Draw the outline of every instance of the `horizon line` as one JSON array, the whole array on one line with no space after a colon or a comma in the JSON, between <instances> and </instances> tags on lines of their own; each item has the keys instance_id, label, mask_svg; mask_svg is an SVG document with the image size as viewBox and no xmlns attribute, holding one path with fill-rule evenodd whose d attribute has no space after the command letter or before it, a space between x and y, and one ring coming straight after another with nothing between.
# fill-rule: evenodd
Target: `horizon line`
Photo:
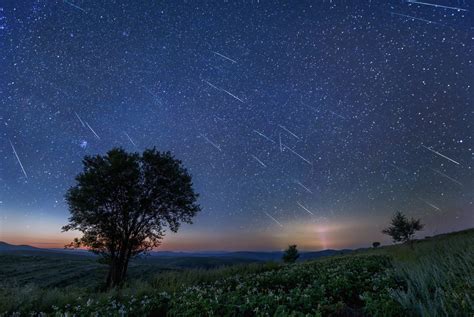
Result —
<instances>
[{"instance_id":1,"label":"horizon line","mask_svg":"<svg viewBox=\"0 0 474 317\"><path fill-rule=\"evenodd\" d=\"M228 253L251 252L264 252L268 253L275 252L284 252L284 250L269 249L263 250L241 250L243 249L235 250L161 250L155 249L147 252L152 253L164 252L177 253ZM85 248L70 248L70 249L63 247L49 247L51 248L43 247L38 247L33 244L56 244L54 243L45 243L19 244L13 244L4 240L0 240L0 243L4 243L15 247L19 247L24 246L33 248L41 250L53 250L76 251L80 251L93 252ZM308 249L303 249L298 252L302 253L316 252L327 251L336 251L355 250L366 247L350 248L349 247L340 249L334 248L318 249L306 250Z\"/></svg>"}]
</instances>

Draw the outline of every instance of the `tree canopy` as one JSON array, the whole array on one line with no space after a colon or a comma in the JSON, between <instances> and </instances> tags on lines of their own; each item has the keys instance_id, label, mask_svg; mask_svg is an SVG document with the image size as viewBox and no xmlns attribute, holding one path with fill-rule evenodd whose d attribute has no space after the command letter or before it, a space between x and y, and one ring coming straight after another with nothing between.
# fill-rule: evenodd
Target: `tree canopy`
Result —
<instances>
[{"instance_id":1,"label":"tree canopy","mask_svg":"<svg viewBox=\"0 0 474 317\"><path fill-rule=\"evenodd\" d=\"M77 230L83 233L82 238L76 238L70 247L85 247L91 251L104 257L110 267L107 282L108 287L116 286L124 279L130 258L159 246L164 236L165 228L175 232L179 229L181 223L192 223L192 219L200 210L200 206L196 203L198 195L194 191L191 177L180 161L174 158L170 152L159 152L155 148L146 150L142 153L129 153L120 148L114 148L102 156L86 156L83 160L83 170L76 178L76 183L67 191L66 198L70 213L69 223L63 227L63 231Z\"/></svg>"},{"instance_id":2,"label":"tree canopy","mask_svg":"<svg viewBox=\"0 0 474 317\"><path fill-rule=\"evenodd\" d=\"M422 230L424 225L422 224L420 219L413 219L415 218L408 219L404 214L400 212L396 212L392 218L391 222L389 227L386 228L381 232L390 236L391 236L394 242L411 242L413 238L416 231Z\"/></svg>"}]
</instances>

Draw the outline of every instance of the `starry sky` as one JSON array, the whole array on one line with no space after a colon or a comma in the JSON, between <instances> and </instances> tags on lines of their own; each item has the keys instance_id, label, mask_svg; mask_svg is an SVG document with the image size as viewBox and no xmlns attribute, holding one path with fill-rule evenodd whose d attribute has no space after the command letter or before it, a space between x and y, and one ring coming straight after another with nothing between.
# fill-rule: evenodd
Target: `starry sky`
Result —
<instances>
[{"instance_id":1,"label":"starry sky","mask_svg":"<svg viewBox=\"0 0 474 317\"><path fill-rule=\"evenodd\" d=\"M366 246L377 240L387 244L390 240L379 233L396 210L421 219L426 226L420 237L474 226L473 137L473 6L469 1L327 1L185 1L1 0L0 13L0 240L46 247L60 247L79 233L60 233L69 215L63 196L81 170L83 155L102 154L116 145L133 152L152 147L173 152L191 172L202 209L192 225L184 225L177 234L167 234L161 250L279 250L294 242L303 250Z\"/></svg>"}]
</instances>

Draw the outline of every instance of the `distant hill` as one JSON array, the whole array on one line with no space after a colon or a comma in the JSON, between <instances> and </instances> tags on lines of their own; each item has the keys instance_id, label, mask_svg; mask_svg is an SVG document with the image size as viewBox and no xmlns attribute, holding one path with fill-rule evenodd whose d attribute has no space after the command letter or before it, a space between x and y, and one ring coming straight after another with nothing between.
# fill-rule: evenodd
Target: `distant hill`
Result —
<instances>
[{"instance_id":1,"label":"distant hill","mask_svg":"<svg viewBox=\"0 0 474 317\"><path fill-rule=\"evenodd\" d=\"M219 251L197 252L185 252L163 251L155 251L150 253L152 258L180 258L180 260L194 258L219 258L220 261L229 262L238 260L247 262L252 261L280 261L284 252L278 251L267 252L251 251L239 251L235 252ZM85 250L72 250L56 248L48 249L34 247L27 245L15 245L0 241L0 253L10 252L19 253L17 252L28 253L42 253L46 254L51 253L63 253L72 255L93 256L93 254ZM340 254L345 254L353 251L349 249L337 250L328 249L328 250L305 252L300 252L300 261L310 260L326 256L330 256Z\"/></svg>"},{"instance_id":2,"label":"distant hill","mask_svg":"<svg viewBox=\"0 0 474 317\"><path fill-rule=\"evenodd\" d=\"M280 261L284 252L278 251L268 252L248 251L226 252L225 251L219 252L183 252L161 251L151 252L152 257L214 257L223 258L244 259L256 261ZM305 252L300 252L300 260L304 261L314 259L321 257L348 253L353 251L349 249L337 250L328 249L328 250Z\"/></svg>"},{"instance_id":3,"label":"distant hill","mask_svg":"<svg viewBox=\"0 0 474 317\"><path fill-rule=\"evenodd\" d=\"M34 247L27 245L14 245L1 241L0 242L0 252L5 251L41 251L42 249Z\"/></svg>"},{"instance_id":4,"label":"distant hill","mask_svg":"<svg viewBox=\"0 0 474 317\"><path fill-rule=\"evenodd\" d=\"M76 250L56 249L52 249L40 248L27 245L15 245L0 241L0 255L11 255L34 256L77 256L81 257L85 255L89 257L93 254L84 250Z\"/></svg>"}]
</instances>

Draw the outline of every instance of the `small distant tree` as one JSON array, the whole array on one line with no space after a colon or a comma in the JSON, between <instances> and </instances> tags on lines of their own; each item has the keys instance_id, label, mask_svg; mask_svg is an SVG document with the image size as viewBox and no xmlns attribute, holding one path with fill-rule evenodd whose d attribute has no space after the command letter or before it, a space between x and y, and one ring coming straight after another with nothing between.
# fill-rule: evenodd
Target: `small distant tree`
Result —
<instances>
[{"instance_id":1,"label":"small distant tree","mask_svg":"<svg viewBox=\"0 0 474 317\"><path fill-rule=\"evenodd\" d=\"M297 249L297 245L289 245L287 249L285 250L282 258L285 263L293 263L298 259L300 255Z\"/></svg>"},{"instance_id":2,"label":"small distant tree","mask_svg":"<svg viewBox=\"0 0 474 317\"><path fill-rule=\"evenodd\" d=\"M372 244L373 248L378 248L380 246L380 242L373 242Z\"/></svg>"},{"instance_id":3,"label":"small distant tree","mask_svg":"<svg viewBox=\"0 0 474 317\"><path fill-rule=\"evenodd\" d=\"M392 218L391 222L389 227L386 228L381 232L392 237L393 241L395 242L409 243L411 248L413 248L413 238L416 232L422 230L424 226L421 222L421 220L412 218L408 219L404 214L400 212L396 212Z\"/></svg>"},{"instance_id":4,"label":"small distant tree","mask_svg":"<svg viewBox=\"0 0 474 317\"><path fill-rule=\"evenodd\" d=\"M191 177L181 163L168 152L163 153L153 149L144 150L143 154L127 152L119 148L114 148L105 155L86 156L83 161L84 169L76 178L76 184L65 194L71 215L68 224L63 227L63 231L76 230L82 232L83 236L74 240L69 247L84 247L101 256L102 262L110 265L106 281L107 289L121 284L125 277L130 259L142 253L147 252L160 245L166 227L176 233L181 222L192 223L191 219L201 209L196 202L198 196L193 189Z\"/></svg>"}]
</instances>

